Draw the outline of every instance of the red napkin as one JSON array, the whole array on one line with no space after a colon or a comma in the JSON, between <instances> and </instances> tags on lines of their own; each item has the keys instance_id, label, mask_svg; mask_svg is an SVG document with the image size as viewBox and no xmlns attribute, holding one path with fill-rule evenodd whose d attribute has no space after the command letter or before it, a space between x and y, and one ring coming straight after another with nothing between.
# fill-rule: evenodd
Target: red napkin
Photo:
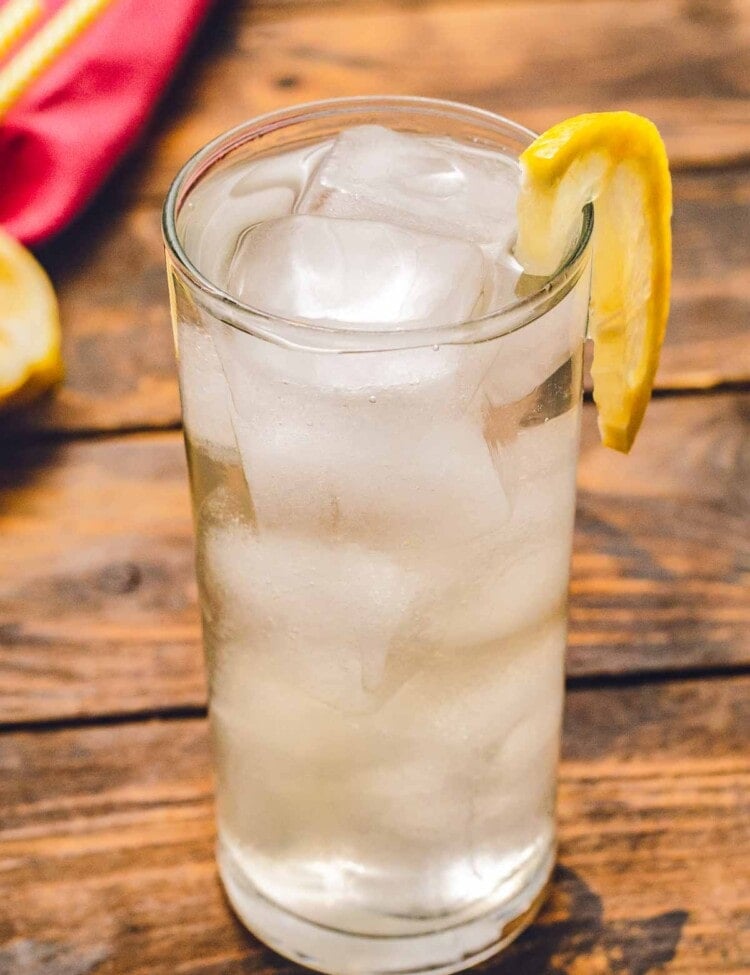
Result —
<instances>
[{"instance_id":1,"label":"red napkin","mask_svg":"<svg viewBox=\"0 0 750 975\"><path fill-rule=\"evenodd\" d=\"M83 207L139 133L212 0L115 0L99 17L39 78L0 122L0 223L15 237L28 244L38 244L62 229ZM62 0L49 3L50 12L62 5Z\"/></svg>"}]
</instances>

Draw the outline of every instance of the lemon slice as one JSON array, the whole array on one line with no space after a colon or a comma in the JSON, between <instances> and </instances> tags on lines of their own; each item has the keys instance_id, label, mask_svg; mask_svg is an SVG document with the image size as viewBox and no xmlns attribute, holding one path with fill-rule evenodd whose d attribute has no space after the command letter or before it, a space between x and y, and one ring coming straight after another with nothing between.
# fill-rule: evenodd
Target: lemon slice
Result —
<instances>
[{"instance_id":1,"label":"lemon slice","mask_svg":"<svg viewBox=\"0 0 750 975\"><path fill-rule=\"evenodd\" d=\"M62 377L61 340L57 300L52 286L45 272L33 256L12 237L0 229L0 409L27 401L57 381Z\"/></svg>"},{"instance_id":2,"label":"lemon slice","mask_svg":"<svg viewBox=\"0 0 750 975\"><path fill-rule=\"evenodd\" d=\"M656 128L648 119L626 112L584 114L559 123L537 138L521 155L522 181L518 207L519 231L515 257L530 274L550 275L560 267L580 231L582 207L594 202L594 225L592 245L592 288L588 332L595 342L592 375L603 444L626 453L630 449L649 401L668 316L671 261L671 184L665 148Z\"/></svg>"}]
</instances>

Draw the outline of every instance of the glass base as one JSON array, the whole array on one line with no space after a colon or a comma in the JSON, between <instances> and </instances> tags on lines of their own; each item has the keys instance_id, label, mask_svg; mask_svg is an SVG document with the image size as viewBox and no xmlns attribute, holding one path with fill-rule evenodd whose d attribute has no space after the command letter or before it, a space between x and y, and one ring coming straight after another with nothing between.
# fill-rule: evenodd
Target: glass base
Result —
<instances>
[{"instance_id":1,"label":"glass base","mask_svg":"<svg viewBox=\"0 0 750 975\"><path fill-rule=\"evenodd\" d=\"M555 859L555 848L548 849L522 890L478 917L435 931L411 935L371 936L347 932L313 923L285 910L267 898L249 881L229 849L219 841L217 856L220 875L229 900L239 918L252 933L279 954L311 969L332 975L415 975L428 972L432 975L445 975L463 970L499 952L517 937L534 919L545 898Z\"/></svg>"}]
</instances>

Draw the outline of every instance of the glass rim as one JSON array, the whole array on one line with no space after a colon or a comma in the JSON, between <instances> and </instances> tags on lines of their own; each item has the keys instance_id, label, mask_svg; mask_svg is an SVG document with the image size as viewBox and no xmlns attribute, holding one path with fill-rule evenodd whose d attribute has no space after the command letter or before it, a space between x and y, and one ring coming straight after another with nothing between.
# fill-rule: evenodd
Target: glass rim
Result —
<instances>
[{"instance_id":1,"label":"glass rim","mask_svg":"<svg viewBox=\"0 0 750 975\"><path fill-rule=\"evenodd\" d=\"M229 294L201 273L186 254L177 230L177 214L192 189L212 166L263 134L313 119L369 110L387 112L414 112L482 123L504 128L529 145L537 135L531 130L499 114L454 101L417 96L367 95L318 100L286 107L257 116L219 134L185 161L170 185L162 211L162 233L168 257L193 288L196 301L215 318L232 327L282 345L324 351L381 351L450 344L473 344L501 337L533 322L560 302L577 282L585 266L594 221L592 204L584 208L580 235L560 268L537 290L483 314L445 325L386 328L381 324L345 326L324 325L308 319L280 316L246 304Z\"/></svg>"}]
</instances>

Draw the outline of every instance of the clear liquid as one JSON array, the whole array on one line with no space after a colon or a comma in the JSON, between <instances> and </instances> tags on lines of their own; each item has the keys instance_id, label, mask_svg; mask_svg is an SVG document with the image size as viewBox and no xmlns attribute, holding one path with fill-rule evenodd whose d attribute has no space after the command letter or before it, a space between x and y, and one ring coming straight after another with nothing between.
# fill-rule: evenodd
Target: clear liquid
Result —
<instances>
[{"instance_id":1,"label":"clear liquid","mask_svg":"<svg viewBox=\"0 0 750 975\"><path fill-rule=\"evenodd\" d=\"M200 579L218 781L219 836L229 854L264 897L311 921L349 931L382 935L430 930L484 913L493 900L521 887L553 843L555 774L562 698L567 566L572 517L577 404L559 390L570 388L570 378L555 378L530 398L486 419L487 431L516 426L514 469L523 487L510 520L490 539L470 539L446 552L402 533L397 552L382 544L370 558L393 557L408 575L419 575L419 587L402 612L406 632L394 634L384 649L385 661L369 673L358 640L357 614L372 618L379 597L362 585L342 604L335 589L346 583L322 560L331 577L317 580L309 600L300 597L299 623L313 630L309 648L304 630L294 634L284 629L294 612L266 579L260 592L250 592L265 566L263 546L268 545L269 573L278 573L276 543L266 540L241 464L200 447L190 448L190 465L197 516ZM307 571L315 572L316 548L330 549L332 532L312 523L304 539L285 539L289 557L308 560L301 572L290 565L294 585L305 586ZM365 560L378 526L362 523L347 536L337 534L335 546L352 546ZM502 587L502 600L516 611L505 615L485 603L494 586ZM571 457L566 469L548 470L551 455ZM231 557L216 560L223 539L234 546ZM479 567L467 581L462 572L476 560ZM561 371L579 370L581 363L570 360ZM544 592L528 593L533 583L546 586Z\"/></svg>"},{"instance_id":2,"label":"clear liquid","mask_svg":"<svg viewBox=\"0 0 750 975\"><path fill-rule=\"evenodd\" d=\"M379 938L448 931L540 887L553 851L555 782L562 705L568 572L573 521L586 289L584 282L541 319L512 335L474 345L343 355L288 350L213 321L177 318L180 376L198 542L198 566L217 776L217 808L221 871L242 918L281 951L327 971L378 970L377 965L354 962L350 944L322 963L264 924L260 903L326 930ZM217 182L197 197L182 229L205 273L219 280L231 262L250 210L237 217ZM322 150L318 147L249 167L241 185L236 165L221 178L242 192L287 189L297 200ZM525 287L505 255L495 253L507 287ZM288 194L271 192L263 206L290 200ZM211 213L226 221L223 235Z\"/></svg>"}]
</instances>

